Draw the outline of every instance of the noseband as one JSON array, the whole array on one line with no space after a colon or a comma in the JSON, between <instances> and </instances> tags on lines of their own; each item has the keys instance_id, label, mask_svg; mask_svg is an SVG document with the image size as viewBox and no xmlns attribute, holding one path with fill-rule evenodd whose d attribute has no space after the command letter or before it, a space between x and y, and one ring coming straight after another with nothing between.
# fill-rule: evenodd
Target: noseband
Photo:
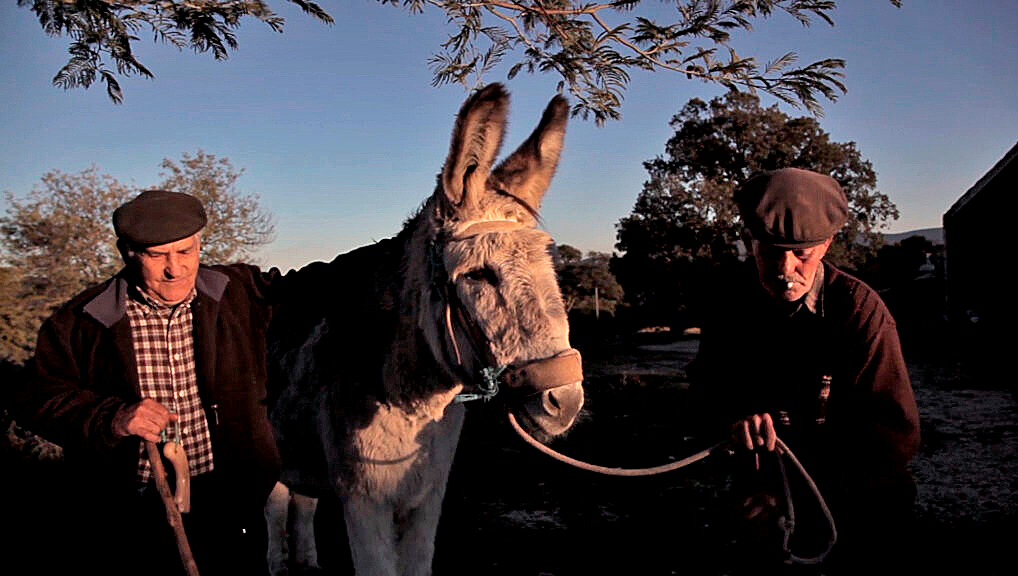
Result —
<instances>
[{"instance_id":1,"label":"noseband","mask_svg":"<svg viewBox=\"0 0 1018 576\"><path fill-rule=\"evenodd\" d=\"M487 345L487 338L479 327L468 316L442 260L440 248L436 242L432 250L432 264L436 287L445 305L444 320L456 365L462 368L464 364L456 336L457 329L466 336L475 358L481 366L479 381L470 380L474 391L458 394L453 401L460 403L475 400L488 400L498 395L500 384L519 397L529 397L556 388L582 382L583 378L581 357L578 350L569 348L549 357L508 365L499 365ZM514 220L497 220L476 222L462 226L450 237L450 241L464 240L491 232L510 232L526 226Z\"/></svg>"}]
</instances>

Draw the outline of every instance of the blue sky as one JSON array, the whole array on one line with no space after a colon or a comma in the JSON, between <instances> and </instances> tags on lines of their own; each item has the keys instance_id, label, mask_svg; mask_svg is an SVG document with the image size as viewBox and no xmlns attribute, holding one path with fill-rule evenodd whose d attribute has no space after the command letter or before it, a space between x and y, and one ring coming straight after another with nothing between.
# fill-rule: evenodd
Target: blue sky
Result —
<instances>
[{"instance_id":1,"label":"blue sky","mask_svg":"<svg viewBox=\"0 0 1018 576\"><path fill-rule=\"evenodd\" d=\"M94 165L125 183L151 187L160 180L159 161L199 150L227 158L245 171L239 189L258 194L277 220L277 239L258 254L257 263L288 269L396 234L403 219L434 190L434 178L446 155L453 118L466 94L459 86L432 87L427 61L450 31L438 11L416 16L371 0L321 1L336 20L336 26L321 25L278 0L271 4L288 21L282 35L251 19L238 33L239 49L227 62L153 43L144 32L135 52L156 77L124 79L125 104L112 105L101 86L66 92L49 84L66 59L67 38L46 38L31 12L9 1L0 5L0 52L7 63L0 70L0 190L22 195L36 186L46 171L80 172ZM833 29L821 23L807 29L782 14L756 24L755 32L735 38L737 52L767 61L794 49L803 63L827 57L845 58L848 93L826 107L822 125L836 141L854 141L878 172L878 187L896 203L902 215L888 232L940 226L942 214L1018 140L1018 1L907 0L900 11L885 0L842 0ZM672 73L634 73L622 110L624 119L601 128L577 118L571 122L559 171L542 209L546 229L559 241L585 250L612 251L616 223L630 211L646 177L642 162L661 153L671 132L667 121L692 97L708 99L722 92L717 88ZM513 99L505 153L527 137L556 88L558 77L520 75L508 84ZM791 116L806 113L782 105ZM659 11L661 4L648 0L645 4ZM503 73L485 79L504 80Z\"/></svg>"}]
</instances>

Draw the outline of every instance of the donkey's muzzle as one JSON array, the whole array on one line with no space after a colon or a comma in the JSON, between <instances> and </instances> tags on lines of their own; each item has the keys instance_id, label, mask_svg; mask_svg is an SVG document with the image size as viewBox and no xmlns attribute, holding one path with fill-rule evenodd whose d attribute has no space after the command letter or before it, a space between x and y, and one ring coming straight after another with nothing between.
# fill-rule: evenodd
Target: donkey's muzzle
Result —
<instances>
[{"instance_id":1,"label":"donkey's muzzle","mask_svg":"<svg viewBox=\"0 0 1018 576\"><path fill-rule=\"evenodd\" d=\"M583 404L584 396L582 386L583 374L580 353L574 349L568 349L551 357L509 367L502 377L502 381L510 391L510 395L516 396L522 405L524 416L522 420L534 426L539 433L552 437L563 433L572 425Z\"/></svg>"},{"instance_id":2,"label":"donkey's muzzle","mask_svg":"<svg viewBox=\"0 0 1018 576\"><path fill-rule=\"evenodd\" d=\"M582 382L583 378L581 357L578 350L570 348L548 358L532 361L518 365L511 365L502 376L502 380L509 389L516 393L526 395L535 395L558 388Z\"/></svg>"}]
</instances>

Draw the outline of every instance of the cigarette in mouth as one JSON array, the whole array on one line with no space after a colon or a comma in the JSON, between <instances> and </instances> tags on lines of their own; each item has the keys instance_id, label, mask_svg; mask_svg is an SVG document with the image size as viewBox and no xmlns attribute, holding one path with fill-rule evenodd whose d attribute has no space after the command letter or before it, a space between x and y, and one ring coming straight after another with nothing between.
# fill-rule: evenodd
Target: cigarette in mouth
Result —
<instances>
[{"instance_id":1,"label":"cigarette in mouth","mask_svg":"<svg viewBox=\"0 0 1018 576\"><path fill-rule=\"evenodd\" d=\"M788 281L786 284L786 289L791 289L794 287L795 283L796 282Z\"/></svg>"}]
</instances>

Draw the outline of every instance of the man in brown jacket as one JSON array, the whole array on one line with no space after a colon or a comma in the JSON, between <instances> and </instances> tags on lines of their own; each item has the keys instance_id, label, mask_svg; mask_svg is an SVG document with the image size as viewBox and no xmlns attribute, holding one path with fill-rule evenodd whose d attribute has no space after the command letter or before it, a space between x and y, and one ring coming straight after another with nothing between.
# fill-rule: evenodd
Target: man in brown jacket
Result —
<instances>
[{"instance_id":1,"label":"man in brown jacket","mask_svg":"<svg viewBox=\"0 0 1018 576\"><path fill-rule=\"evenodd\" d=\"M80 571L94 561L100 573L182 573L173 537L154 483L143 440L177 442L184 450L191 482L191 511L184 515L185 527L201 574L265 574L264 504L279 474L280 463L266 409L266 330L278 303L292 296L296 272L283 277L275 269L265 273L250 265L199 266L201 235L207 216L199 201L187 194L148 190L115 210L113 222L126 267L109 281L80 293L55 312L43 325L25 386L17 392L18 419L34 431L63 446L70 472L66 485L75 503L63 519L54 519L54 539L69 548L47 559Z\"/></svg>"},{"instance_id":2,"label":"man in brown jacket","mask_svg":"<svg viewBox=\"0 0 1018 576\"><path fill-rule=\"evenodd\" d=\"M745 519L764 532L788 520L780 474L773 472L776 437L785 442L812 475L831 508L839 538L824 568L825 572L882 566L887 554L901 551L901 529L905 526L916 492L908 466L919 445L918 412L893 318L877 294L865 284L822 260L834 236L846 220L849 206L836 180L810 171L790 168L763 173L747 180L734 194L747 232L744 239L755 266L750 274L728 280L719 292L719 301L708 311L697 359L690 365L691 391L712 434L728 434L734 446L748 455L749 468L765 470L738 476L739 505ZM796 522L790 545L800 557L821 553L830 535L816 505L808 506L809 492L794 482ZM776 553L775 561L790 560L779 541L769 540L764 547Z\"/></svg>"}]
</instances>

